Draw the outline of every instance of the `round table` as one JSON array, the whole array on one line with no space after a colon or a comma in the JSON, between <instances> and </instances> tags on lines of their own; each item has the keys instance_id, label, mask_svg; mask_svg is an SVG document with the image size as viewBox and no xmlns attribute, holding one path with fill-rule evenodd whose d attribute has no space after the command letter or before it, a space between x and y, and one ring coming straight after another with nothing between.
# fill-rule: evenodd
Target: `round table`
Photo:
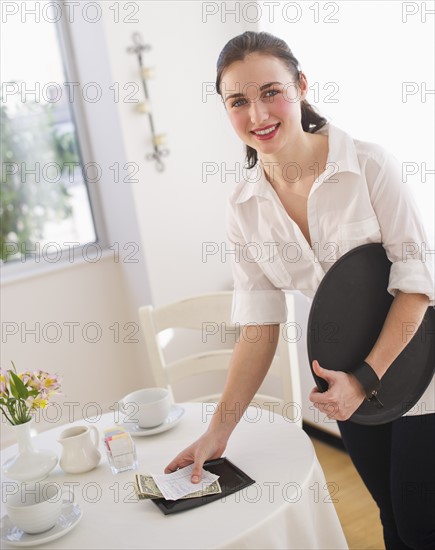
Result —
<instances>
[{"instance_id":1,"label":"round table","mask_svg":"<svg viewBox=\"0 0 435 550\"><path fill-rule=\"evenodd\" d=\"M216 405L196 403L180 403L185 410L184 416L174 427L164 433L134 438L140 463L137 470L113 475L104 454L98 467L84 474L66 474L57 466L46 479L74 489L75 499L83 511L83 517L77 526L63 537L44 545L44 548L75 549L201 549L208 548L231 549L344 549L348 547L332 501L339 498L339 487L327 483L311 442L306 433L288 420L267 410L249 407L230 438L224 455L257 482L239 492L198 508L166 516L150 501L138 501L133 486L135 473L163 473L164 468L176 454L204 432ZM35 448L53 449L61 456L61 445L56 441L65 424L38 434L34 439ZM102 437L102 430L114 424L115 416L113 411L102 416L93 423L89 419L76 422L70 425L96 425ZM1 459L2 463L17 451L14 445L2 451ZM12 481L3 478L2 486Z\"/></svg>"}]
</instances>

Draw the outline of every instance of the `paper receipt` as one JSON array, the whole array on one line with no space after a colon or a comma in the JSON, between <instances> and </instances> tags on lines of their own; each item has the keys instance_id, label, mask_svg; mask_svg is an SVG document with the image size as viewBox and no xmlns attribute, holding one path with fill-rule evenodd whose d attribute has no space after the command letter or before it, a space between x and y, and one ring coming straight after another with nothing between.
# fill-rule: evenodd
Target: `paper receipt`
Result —
<instances>
[{"instance_id":1,"label":"paper receipt","mask_svg":"<svg viewBox=\"0 0 435 550\"><path fill-rule=\"evenodd\" d=\"M195 484L191 482L191 477L194 464L192 464L184 468L178 470L169 474L152 474L153 479L160 490L165 499L170 500L176 500L185 496L186 495L199 490L210 484L219 478L219 476L211 473L203 468L201 481Z\"/></svg>"}]
</instances>

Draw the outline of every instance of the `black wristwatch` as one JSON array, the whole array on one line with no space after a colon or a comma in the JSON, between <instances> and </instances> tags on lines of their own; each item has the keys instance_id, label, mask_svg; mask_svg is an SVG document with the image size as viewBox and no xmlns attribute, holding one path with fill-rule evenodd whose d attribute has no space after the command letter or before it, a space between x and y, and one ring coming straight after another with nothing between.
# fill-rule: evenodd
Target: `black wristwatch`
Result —
<instances>
[{"instance_id":1,"label":"black wristwatch","mask_svg":"<svg viewBox=\"0 0 435 550\"><path fill-rule=\"evenodd\" d=\"M381 386L380 380L374 370L367 362L363 361L362 363L354 367L351 367L348 372L356 377L362 386L366 395L366 400L374 404L379 408L383 408L383 405L378 398L377 394Z\"/></svg>"}]
</instances>

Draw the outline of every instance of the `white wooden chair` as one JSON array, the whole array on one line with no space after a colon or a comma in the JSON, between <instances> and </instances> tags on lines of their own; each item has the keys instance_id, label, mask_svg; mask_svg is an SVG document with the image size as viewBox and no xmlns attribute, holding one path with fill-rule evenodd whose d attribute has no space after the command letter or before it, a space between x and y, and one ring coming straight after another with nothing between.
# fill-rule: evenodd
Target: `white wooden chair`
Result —
<instances>
[{"instance_id":1,"label":"white wooden chair","mask_svg":"<svg viewBox=\"0 0 435 550\"><path fill-rule=\"evenodd\" d=\"M225 330L236 329L230 318L233 291L222 291L216 293L193 296L158 308L148 305L139 308L139 314L144 336L148 360L157 386L166 387L170 390L174 401L173 385L180 380L206 372L227 370L233 349L211 349L201 353L195 353L174 361L166 363L158 335L164 330L178 328L204 330L204 323L215 323L219 327L225 326ZM302 407L297 346L297 342L287 342L288 338L284 338L281 331L276 353L266 377L276 377L280 380L281 396L274 396L257 393L253 399L252 404L281 414L302 428ZM189 401L217 403L221 393L192 397ZM288 313L288 322L295 320L293 294L286 293Z\"/></svg>"}]
</instances>

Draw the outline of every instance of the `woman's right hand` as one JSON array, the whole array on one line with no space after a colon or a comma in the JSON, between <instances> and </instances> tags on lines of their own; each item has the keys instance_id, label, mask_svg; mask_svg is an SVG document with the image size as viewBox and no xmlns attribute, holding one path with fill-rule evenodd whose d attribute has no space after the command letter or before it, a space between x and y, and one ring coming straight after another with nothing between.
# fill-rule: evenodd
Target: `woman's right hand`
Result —
<instances>
[{"instance_id":1,"label":"woman's right hand","mask_svg":"<svg viewBox=\"0 0 435 550\"><path fill-rule=\"evenodd\" d=\"M193 463L191 481L198 484L201 480L203 463L207 460L221 457L226 447L231 433L260 386L272 362L280 336L280 324L264 325L264 329L260 330L260 338L258 338L258 326L247 325L243 327L242 338L237 342L231 359L224 390L208 428L197 440L178 454L165 468L164 472L168 474Z\"/></svg>"},{"instance_id":2,"label":"woman's right hand","mask_svg":"<svg viewBox=\"0 0 435 550\"><path fill-rule=\"evenodd\" d=\"M165 468L164 473L167 474L194 463L191 479L192 483L200 483L202 476L202 469L203 465L206 460L218 458L222 456L227 444L227 440L219 439L215 433L207 431L193 443L178 454Z\"/></svg>"}]
</instances>

